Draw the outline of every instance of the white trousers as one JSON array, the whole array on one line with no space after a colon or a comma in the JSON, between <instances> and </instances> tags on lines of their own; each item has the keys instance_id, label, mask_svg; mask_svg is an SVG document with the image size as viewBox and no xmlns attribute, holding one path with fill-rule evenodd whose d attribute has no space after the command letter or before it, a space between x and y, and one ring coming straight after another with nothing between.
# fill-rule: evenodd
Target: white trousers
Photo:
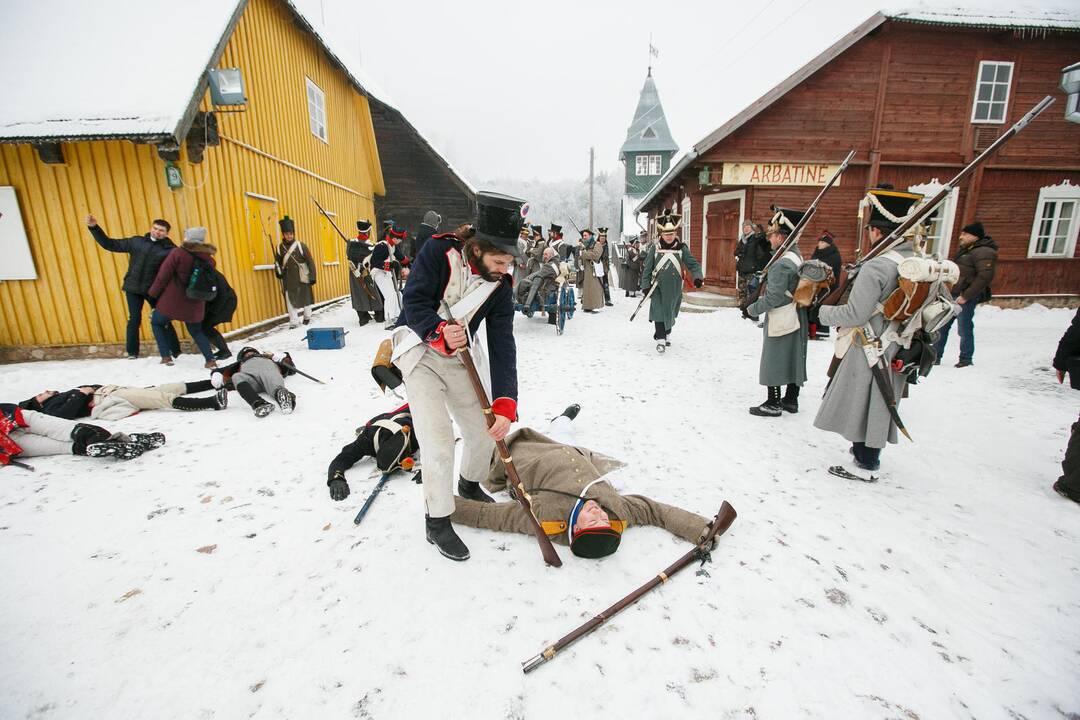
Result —
<instances>
[{"instance_id":1,"label":"white trousers","mask_svg":"<svg viewBox=\"0 0 1080 720\"><path fill-rule=\"evenodd\" d=\"M398 294L395 290L393 272L374 268L369 271L383 298L385 327L392 327L396 322L401 311Z\"/></svg>"},{"instance_id":2,"label":"white trousers","mask_svg":"<svg viewBox=\"0 0 1080 720\"><path fill-rule=\"evenodd\" d=\"M300 313L302 313L304 320L310 320L311 314L311 306L309 305L299 309L294 307L291 303L286 292L285 297L290 327L294 327L298 325Z\"/></svg>"},{"instance_id":3,"label":"white trousers","mask_svg":"<svg viewBox=\"0 0 1080 720\"><path fill-rule=\"evenodd\" d=\"M447 517L454 511L455 459L455 440L453 422L457 423L462 435L463 445L460 475L468 481L480 482L487 476L495 443L488 434L486 423L466 370L458 358L444 356L427 347L425 352L415 367L404 380L421 456L423 488L427 515L433 518Z\"/></svg>"},{"instance_id":4,"label":"white trousers","mask_svg":"<svg viewBox=\"0 0 1080 720\"><path fill-rule=\"evenodd\" d=\"M72 454L73 442L70 435L77 422L44 414L36 411L23 410L22 414L29 427L15 429L8 436L21 447L23 452L16 459L52 455Z\"/></svg>"}]
</instances>

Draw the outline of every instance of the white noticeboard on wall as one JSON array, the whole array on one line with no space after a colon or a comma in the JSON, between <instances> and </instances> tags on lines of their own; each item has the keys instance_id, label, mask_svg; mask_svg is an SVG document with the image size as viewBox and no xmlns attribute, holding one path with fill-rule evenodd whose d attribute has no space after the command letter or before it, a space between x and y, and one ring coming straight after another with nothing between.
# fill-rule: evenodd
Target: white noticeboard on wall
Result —
<instances>
[{"instance_id":1,"label":"white noticeboard on wall","mask_svg":"<svg viewBox=\"0 0 1080 720\"><path fill-rule=\"evenodd\" d=\"M31 280L38 278L14 188L10 186L0 186L0 280Z\"/></svg>"}]
</instances>

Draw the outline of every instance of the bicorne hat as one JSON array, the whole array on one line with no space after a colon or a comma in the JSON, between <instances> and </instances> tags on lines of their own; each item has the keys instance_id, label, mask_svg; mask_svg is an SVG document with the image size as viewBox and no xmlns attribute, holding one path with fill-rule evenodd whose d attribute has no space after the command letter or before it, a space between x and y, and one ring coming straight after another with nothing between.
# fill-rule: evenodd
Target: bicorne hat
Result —
<instances>
[{"instance_id":1,"label":"bicorne hat","mask_svg":"<svg viewBox=\"0 0 1080 720\"><path fill-rule=\"evenodd\" d=\"M600 236L607 236L608 232L608 228L604 227L598 227L597 230L597 235Z\"/></svg>"},{"instance_id":2,"label":"bicorne hat","mask_svg":"<svg viewBox=\"0 0 1080 720\"><path fill-rule=\"evenodd\" d=\"M879 228L883 233L890 233L906 220L918 203L923 199L923 195L915 193L879 188L873 188L868 191L864 199L870 210L868 225Z\"/></svg>"},{"instance_id":3,"label":"bicorne hat","mask_svg":"<svg viewBox=\"0 0 1080 720\"><path fill-rule=\"evenodd\" d=\"M656 217L657 230L659 233L674 232L681 228L681 215L671 210L666 210Z\"/></svg>"},{"instance_id":4,"label":"bicorne hat","mask_svg":"<svg viewBox=\"0 0 1080 720\"><path fill-rule=\"evenodd\" d=\"M771 219L767 232L770 233L777 233L787 236L792 232L805 215L805 211L785 208L780 208L772 204L771 209L774 213Z\"/></svg>"},{"instance_id":5,"label":"bicorne hat","mask_svg":"<svg viewBox=\"0 0 1080 720\"><path fill-rule=\"evenodd\" d=\"M503 252L519 257L521 252L517 245L518 235L524 220L522 208L526 201L508 195L486 191L477 192L477 220L475 224L476 238L492 245Z\"/></svg>"}]
</instances>

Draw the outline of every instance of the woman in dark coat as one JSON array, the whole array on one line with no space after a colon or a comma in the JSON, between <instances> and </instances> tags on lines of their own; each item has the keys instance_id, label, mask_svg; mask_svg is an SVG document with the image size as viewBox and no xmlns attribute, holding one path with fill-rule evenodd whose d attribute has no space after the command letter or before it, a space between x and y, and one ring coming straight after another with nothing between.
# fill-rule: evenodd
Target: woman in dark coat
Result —
<instances>
[{"instance_id":1,"label":"woman in dark coat","mask_svg":"<svg viewBox=\"0 0 1080 720\"><path fill-rule=\"evenodd\" d=\"M182 246L171 251L162 264L148 293L156 302L155 309L151 316L151 324L163 365L172 365L173 361L165 328L173 320L183 321L205 360L205 368L216 368L210 343L201 325L205 315L206 302L188 297L186 292L197 255L211 265L215 265L212 255L216 253L216 247L205 243L207 230L203 226L186 230Z\"/></svg>"}]
</instances>

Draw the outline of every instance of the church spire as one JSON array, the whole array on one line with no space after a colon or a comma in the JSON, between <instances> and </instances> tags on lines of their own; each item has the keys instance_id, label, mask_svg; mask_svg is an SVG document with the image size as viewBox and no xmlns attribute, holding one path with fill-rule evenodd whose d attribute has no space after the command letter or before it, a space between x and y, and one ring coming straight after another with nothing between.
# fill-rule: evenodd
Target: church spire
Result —
<instances>
[{"instance_id":1,"label":"church spire","mask_svg":"<svg viewBox=\"0 0 1080 720\"><path fill-rule=\"evenodd\" d=\"M639 99L632 122L628 129L625 140L620 150L620 159L625 160L628 153L653 152L675 153L678 147L671 135L651 70L651 64L639 97ZM654 50L650 44L650 51Z\"/></svg>"}]
</instances>

